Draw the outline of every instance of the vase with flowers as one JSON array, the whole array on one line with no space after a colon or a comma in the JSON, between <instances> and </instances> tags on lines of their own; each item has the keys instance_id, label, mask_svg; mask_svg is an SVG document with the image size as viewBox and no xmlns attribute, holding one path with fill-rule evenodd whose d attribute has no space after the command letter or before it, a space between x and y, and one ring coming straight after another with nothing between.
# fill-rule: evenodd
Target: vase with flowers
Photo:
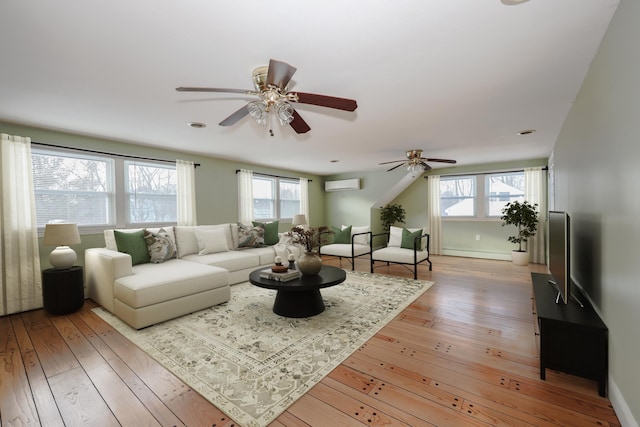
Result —
<instances>
[{"instance_id":1,"label":"vase with flowers","mask_svg":"<svg viewBox=\"0 0 640 427\"><path fill-rule=\"evenodd\" d=\"M292 238L292 242L301 245L305 247L305 253L297 259L298 268L302 275L317 275L322 267L322 260L316 250L320 245L325 234L333 234L326 226L304 228L301 226L295 226L286 234Z\"/></svg>"}]
</instances>

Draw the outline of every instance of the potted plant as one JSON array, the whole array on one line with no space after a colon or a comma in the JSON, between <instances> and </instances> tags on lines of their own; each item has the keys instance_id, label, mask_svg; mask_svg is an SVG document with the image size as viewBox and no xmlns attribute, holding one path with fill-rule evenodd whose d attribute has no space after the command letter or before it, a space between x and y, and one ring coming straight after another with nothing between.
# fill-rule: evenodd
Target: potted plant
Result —
<instances>
[{"instance_id":1,"label":"potted plant","mask_svg":"<svg viewBox=\"0 0 640 427\"><path fill-rule=\"evenodd\" d=\"M390 229L390 227L396 223L405 223L405 217L406 213L404 209L401 205L397 204L388 204L380 209L380 217L384 231L388 233Z\"/></svg>"},{"instance_id":2,"label":"potted plant","mask_svg":"<svg viewBox=\"0 0 640 427\"><path fill-rule=\"evenodd\" d=\"M537 231L538 219L537 204L531 204L526 201L521 202L517 201L513 201L506 204L502 210L502 226L509 225L515 225L518 229L516 236L508 236L508 241L519 245L517 250L512 250L512 260L515 265L527 265L529 261L529 255L527 251L522 249L522 242L526 243L530 237L534 236Z\"/></svg>"}]
</instances>

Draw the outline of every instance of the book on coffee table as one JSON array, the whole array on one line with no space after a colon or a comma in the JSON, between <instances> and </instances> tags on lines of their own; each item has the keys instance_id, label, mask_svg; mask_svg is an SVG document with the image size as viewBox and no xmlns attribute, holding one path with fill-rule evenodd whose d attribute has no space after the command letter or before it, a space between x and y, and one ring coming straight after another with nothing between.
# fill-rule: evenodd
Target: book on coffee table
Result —
<instances>
[{"instance_id":1,"label":"book on coffee table","mask_svg":"<svg viewBox=\"0 0 640 427\"><path fill-rule=\"evenodd\" d=\"M296 279L301 276L299 270L288 270L287 272L279 273L274 272L269 268L261 271L260 276L261 278L265 278L271 280L277 281L284 282Z\"/></svg>"}]
</instances>

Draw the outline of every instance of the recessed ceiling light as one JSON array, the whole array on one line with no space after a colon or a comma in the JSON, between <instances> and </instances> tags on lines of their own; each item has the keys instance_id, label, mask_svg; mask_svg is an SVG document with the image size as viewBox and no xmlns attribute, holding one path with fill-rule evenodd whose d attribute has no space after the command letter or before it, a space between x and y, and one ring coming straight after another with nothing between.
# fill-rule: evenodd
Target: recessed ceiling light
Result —
<instances>
[{"instance_id":1,"label":"recessed ceiling light","mask_svg":"<svg viewBox=\"0 0 640 427\"><path fill-rule=\"evenodd\" d=\"M517 5L525 2L529 0L501 0L502 3L506 5Z\"/></svg>"},{"instance_id":2,"label":"recessed ceiling light","mask_svg":"<svg viewBox=\"0 0 640 427\"><path fill-rule=\"evenodd\" d=\"M339 162L339 160L330 160L331 163L335 163Z\"/></svg>"},{"instance_id":3,"label":"recessed ceiling light","mask_svg":"<svg viewBox=\"0 0 640 427\"><path fill-rule=\"evenodd\" d=\"M199 128L205 128L206 126L206 124L199 122L187 122L187 124L189 127L201 129Z\"/></svg>"},{"instance_id":4,"label":"recessed ceiling light","mask_svg":"<svg viewBox=\"0 0 640 427\"><path fill-rule=\"evenodd\" d=\"M526 135L532 134L536 132L536 130L531 129L529 130L524 130L517 133L517 135L523 136Z\"/></svg>"}]
</instances>

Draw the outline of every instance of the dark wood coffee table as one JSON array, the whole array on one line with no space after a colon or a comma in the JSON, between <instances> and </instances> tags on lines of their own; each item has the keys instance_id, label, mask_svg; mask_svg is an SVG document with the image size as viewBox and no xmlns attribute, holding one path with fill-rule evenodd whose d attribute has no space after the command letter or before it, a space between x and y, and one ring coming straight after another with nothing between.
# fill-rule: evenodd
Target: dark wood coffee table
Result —
<instances>
[{"instance_id":1,"label":"dark wood coffee table","mask_svg":"<svg viewBox=\"0 0 640 427\"><path fill-rule=\"evenodd\" d=\"M280 282L260 277L260 273L264 268L251 272L248 280L254 285L263 288L277 290L276 296L273 308L273 312L284 317L298 318L314 316L323 312L325 308L320 291L320 289L330 287L344 282L346 278L346 272L340 268L329 266L323 266L318 274L314 276L301 276L297 279L286 282Z\"/></svg>"}]
</instances>

